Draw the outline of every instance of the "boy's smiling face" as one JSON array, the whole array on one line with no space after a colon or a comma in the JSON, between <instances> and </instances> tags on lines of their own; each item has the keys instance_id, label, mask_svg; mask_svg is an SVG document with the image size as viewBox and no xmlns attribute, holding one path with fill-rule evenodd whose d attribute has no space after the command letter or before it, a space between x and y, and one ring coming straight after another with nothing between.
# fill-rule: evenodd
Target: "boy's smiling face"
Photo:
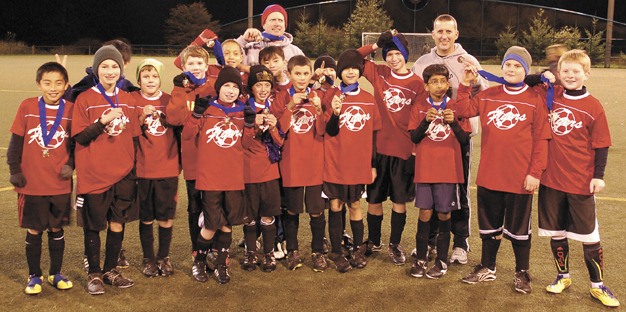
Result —
<instances>
[{"instance_id":1,"label":"boy's smiling face","mask_svg":"<svg viewBox=\"0 0 626 312\"><path fill-rule=\"evenodd\" d=\"M230 41L222 45L222 50L224 55L224 59L227 66L236 67L243 62L243 55L240 46L235 42Z\"/></svg>"},{"instance_id":2,"label":"boy's smiling face","mask_svg":"<svg viewBox=\"0 0 626 312\"><path fill-rule=\"evenodd\" d=\"M262 61L262 65L266 66L272 73L275 77L281 77L286 64L285 60L278 55L273 55L270 59Z\"/></svg>"},{"instance_id":3,"label":"boy's smiling face","mask_svg":"<svg viewBox=\"0 0 626 312\"><path fill-rule=\"evenodd\" d=\"M359 69L349 67L342 70L341 75L341 79L344 84L349 85L353 84L357 82L359 78Z\"/></svg>"},{"instance_id":4,"label":"boy's smiling face","mask_svg":"<svg viewBox=\"0 0 626 312\"><path fill-rule=\"evenodd\" d=\"M386 57L385 59L387 64L391 69L393 72L397 72L401 71L406 68L405 67L406 63L404 57L399 50L391 50L387 52Z\"/></svg>"},{"instance_id":5,"label":"boy's smiling face","mask_svg":"<svg viewBox=\"0 0 626 312\"><path fill-rule=\"evenodd\" d=\"M560 81L563 87L568 90L581 90L585 82L590 76L589 72L586 73L581 63L576 62L564 61L560 64L559 71L559 75Z\"/></svg>"},{"instance_id":6,"label":"boy's smiling face","mask_svg":"<svg viewBox=\"0 0 626 312\"><path fill-rule=\"evenodd\" d=\"M309 85L309 81L312 75L311 68L309 65L299 66L301 65L295 65L288 74L291 81L294 87L297 91L301 91L305 89Z\"/></svg>"},{"instance_id":7,"label":"boy's smiling face","mask_svg":"<svg viewBox=\"0 0 626 312\"><path fill-rule=\"evenodd\" d=\"M271 94L272 86L270 82L266 81L260 81L258 82L252 86L252 94L253 94L256 101L260 103L264 103L267 98L269 98L270 94Z\"/></svg>"},{"instance_id":8,"label":"boy's smiling face","mask_svg":"<svg viewBox=\"0 0 626 312\"><path fill-rule=\"evenodd\" d=\"M222 103L227 104L231 104L236 101L239 96L240 91L239 90L236 83L232 82L226 82L220 87L219 94L219 99Z\"/></svg>"},{"instance_id":9,"label":"boy's smiling face","mask_svg":"<svg viewBox=\"0 0 626 312\"><path fill-rule=\"evenodd\" d=\"M49 72L43 73L41 80L37 84L39 90L42 91L42 95L45 103L48 104L58 104L64 93L68 87L68 83L60 72L53 71Z\"/></svg>"},{"instance_id":10,"label":"boy's smiling face","mask_svg":"<svg viewBox=\"0 0 626 312\"><path fill-rule=\"evenodd\" d=\"M282 14L278 12L274 12L269 14L263 26L264 31L272 35L277 36L282 36L285 31L285 20Z\"/></svg>"},{"instance_id":11,"label":"boy's smiling face","mask_svg":"<svg viewBox=\"0 0 626 312\"><path fill-rule=\"evenodd\" d=\"M98 69L98 78L100 83L109 91L108 88L115 85L119 79L121 74L121 69L118 63L111 59L107 59L99 64Z\"/></svg>"},{"instance_id":12,"label":"boy's smiling face","mask_svg":"<svg viewBox=\"0 0 626 312\"><path fill-rule=\"evenodd\" d=\"M521 63L515 60L511 59L505 62L502 66L503 77L505 81L511 84L517 84L523 82L526 75L525 70Z\"/></svg>"},{"instance_id":13,"label":"boy's smiling face","mask_svg":"<svg viewBox=\"0 0 626 312\"><path fill-rule=\"evenodd\" d=\"M200 57L189 56L183 66L183 70L192 73L196 78L200 79L204 78L208 69L208 65L204 59Z\"/></svg>"},{"instance_id":14,"label":"boy's smiling face","mask_svg":"<svg viewBox=\"0 0 626 312\"><path fill-rule=\"evenodd\" d=\"M160 86L160 80L159 73L153 68L145 69L140 72L139 86L140 86L142 94L149 97L156 95L159 90Z\"/></svg>"}]
</instances>

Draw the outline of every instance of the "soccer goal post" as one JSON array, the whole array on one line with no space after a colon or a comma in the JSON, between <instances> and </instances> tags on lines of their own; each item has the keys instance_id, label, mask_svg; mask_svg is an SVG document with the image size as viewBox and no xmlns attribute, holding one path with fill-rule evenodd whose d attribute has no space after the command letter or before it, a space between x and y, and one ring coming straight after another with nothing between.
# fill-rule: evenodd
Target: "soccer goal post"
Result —
<instances>
[{"instance_id":1,"label":"soccer goal post","mask_svg":"<svg viewBox=\"0 0 626 312\"><path fill-rule=\"evenodd\" d=\"M431 48L434 47L434 42L431 33L402 33L408 41L409 58L409 62L413 62L417 60L420 56L426 53L429 53ZM376 43L380 34L375 32L362 32L362 45L367 45ZM382 56L379 50L374 56L370 55L369 59L382 60Z\"/></svg>"}]
</instances>

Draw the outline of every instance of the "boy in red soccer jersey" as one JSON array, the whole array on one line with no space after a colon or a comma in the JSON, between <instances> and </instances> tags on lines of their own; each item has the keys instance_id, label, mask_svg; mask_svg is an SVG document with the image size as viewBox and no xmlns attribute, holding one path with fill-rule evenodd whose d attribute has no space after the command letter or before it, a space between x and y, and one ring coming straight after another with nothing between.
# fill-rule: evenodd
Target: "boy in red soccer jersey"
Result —
<instances>
[{"instance_id":1,"label":"boy in red soccer jersey","mask_svg":"<svg viewBox=\"0 0 626 312\"><path fill-rule=\"evenodd\" d=\"M530 69L532 59L525 47L513 46L507 50L503 59L502 68L503 78L484 72L479 72L484 76L503 85L495 86L481 92L469 99L470 83L475 77L476 67L469 64L458 92L456 110L458 116L463 117L479 116L482 128L482 142L480 162L476 182L478 186L477 195L479 230L482 240L482 250L481 263L468 275L461 280L472 285L479 282L496 280L496 257L503 236L510 240L512 244L516 262L514 281L515 290L522 293L531 293L531 278L529 272L530 244L531 240L530 223L533 192L538 189L540 179L547 163L547 146L550 135L544 99L523 82Z\"/></svg>"},{"instance_id":2,"label":"boy in red soccer jersey","mask_svg":"<svg viewBox=\"0 0 626 312\"><path fill-rule=\"evenodd\" d=\"M330 257L339 272L347 272L351 267L364 268L367 263L364 256L365 246L361 246L364 234L364 226L360 203L361 196L365 190L365 185L373 182L376 177L375 157L371 152L375 151L374 140L374 134L382 127L378 108L372 95L359 88L358 80L363 72L363 59L357 50L345 50L338 58L337 69L342 81L339 87L327 93L324 98L324 104L328 108L325 117L327 123L325 128L326 132L324 139L324 164L323 189L330 201L329 222L329 233L332 251ZM350 221L354 242L350 255L350 263L346 258L341 247L342 233L342 207L344 203L348 206Z\"/></svg>"},{"instance_id":3,"label":"boy in red soccer jersey","mask_svg":"<svg viewBox=\"0 0 626 312\"><path fill-rule=\"evenodd\" d=\"M259 53L259 63L267 67L272 73L274 77L273 95L274 95L284 90L288 90L292 85L288 74L287 65L288 67L283 50L279 47L272 46L262 49Z\"/></svg>"},{"instance_id":4,"label":"boy in red soccer jersey","mask_svg":"<svg viewBox=\"0 0 626 312\"><path fill-rule=\"evenodd\" d=\"M130 94L135 98L137 109L140 113L140 120L143 134L139 138L139 145L137 156L138 197L140 206L140 215L139 234L144 257L142 273L149 277L160 275L169 276L174 272L170 261L169 252L172 236L173 219L176 212L178 179L180 172L178 146L173 127L168 125L164 112L170 99L170 95L160 90L163 64L155 59L148 58L143 60L138 64L136 74L138 84L142 90ZM159 243L158 252L155 257L154 248L153 223L156 218L158 222Z\"/></svg>"},{"instance_id":5,"label":"boy in red soccer jersey","mask_svg":"<svg viewBox=\"0 0 626 312\"><path fill-rule=\"evenodd\" d=\"M406 67L409 54L407 41L401 33L394 34L390 31L384 31L379 37L375 44L361 47L358 51L364 57L380 48L387 64L377 64L372 61L364 61L363 70L363 76L374 86L374 96L381 116L382 128L376 135L376 152L377 176L373 183L368 186L368 212L367 216L368 226L367 254L381 250L381 225L383 218L383 202L390 198L392 202L391 225L391 230L388 248L388 254L394 265L403 265L406 261L405 254L400 244L406 221L406 202L413 201L415 194L413 175L414 159L411 155L413 145L409 136L408 125L412 107L417 96L425 96L424 81Z\"/></svg>"},{"instance_id":6,"label":"boy in red soccer jersey","mask_svg":"<svg viewBox=\"0 0 626 312\"><path fill-rule=\"evenodd\" d=\"M36 76L37 86L42 93L41 97L25 99L19 107L11 129L12 134L7 153L7 161L10 171L10 181L18 195L18 208L20 227L27 229L25 242L29 276L28 283L24 291L31 296L42 292L43 276L40 266L42 250L42 232L47 229L50 264L48 282L56 288L61 290L73 288L73 284L61 272L65 243L63 225L68 225L71 201L73 164L72 141L69 137L73 104L62 99L63 94L68 87L68 74L64 67L58 63L48 62L39 67ZM24 140L27 135L29 140Z\"/></svg>"},{"instance_id":7,"label":"boy in red soccer jersey","mask_svg":"<svg viewBox=\"0 0 626 312\"><path fill-rule=\"evenodd\" d=\"M322 171L324 166L323 147L324 122L320 97L307 86L312 75L311 60L303 56L297 55L290 59L287 66L289 79L293 84L290 88L277 94L270 110L278 119L280 127L286 134L282 152L282 159L279 165L283 183L284 197L287 209L284 225L285 230L287 255L287 269L294 270L302 266L303 261L299 251L298 239L299 215L305 211L310 215L310 224L312 236L312 250L313 270L317 272L324 271L327 267L326 257L323 253L323 242L326 223L324 216L325 205L322 196Z\"/></svg>"},{"instance_id":8,"label":"boy in red soccer jersey","mask_svg":"<svg viewBox=\"0 0 626 312\"><path fill-rule=\"evenodd\" d=\"M80 209L85 239L85 248L89 266L89 273L87 289L90 294L96 295L104 293L103 282L121 288L126 288L134 285L133 281L125 277L116 269L117 261L123 238L123 224L138 218L138 206L135 199L136 187L134 168L135 158L135 149L134 142L141 132L138 117L135 110L135 102L131 95L115 87L123 72L123 60L121 54L112 46L104 46L95 53L93 67L98 77L98 83L93 87L80 94L76 102L76 107L73 113L73 136L77 144L76 149L77 192L76 207ZM107 234L104 267L100 269L100 237L99 232L106 229Z\"/></svg>"},{"instance_id":9,"label":"boy in red soccer jersey","mask_svg":"<svg viewBox=\"0 0 626 312\"><path fill-rule=\"evenodd\" d=\"M229 283L230 277L228 257L232 238L232 226L248 223L252 220L245 210L244 195L244 149L248 148L253 136L256 116L254 109L238 100L242 86L240 72L234 68L226 67L219 74L214 86L219 95L214 99L200 98L196 100L192 116L185 123L182 135L183 140L192 140L198 142L198 151L196 167L196 189L201 192L203 223L197 243L198 252L194 259L193 276L198 282L206 282L208 278L206 271L206 262L207 254L211 247L217 249L216 268L214 273L219 284Z\"/></svg>"},{"instance_id":10,"label":"boy in red soccer jersey","mask_svg":"<svg viewBox=\"0 0 626 312\"><path fill-rule=\"evenodd\" d=\"M425 68L422 75L426 81L424 87L429 94L428 98L420 98L414 104L409 126L412 142L416 144L415 149L415 207L420 208L416 238L417 256L409 273L414 277L421 277L425 275L429 278L438 279L447 273L448 261L448 253L450 245L451 211L457 208L458 204L457 184L464 181L461 146L469 141L469 136L467 132L463 131L452 110L448 106L454 101L447 96L450 86L449 79L450 73L446 66L441 64L434 64ZM427 270L428 257L427 252L430 222L434 209L437 213L439 224L439 233L437 241L437 255L434 266ZM437 164L446 164L446 170L442 170Z\"/></svg>"}]
</instances>

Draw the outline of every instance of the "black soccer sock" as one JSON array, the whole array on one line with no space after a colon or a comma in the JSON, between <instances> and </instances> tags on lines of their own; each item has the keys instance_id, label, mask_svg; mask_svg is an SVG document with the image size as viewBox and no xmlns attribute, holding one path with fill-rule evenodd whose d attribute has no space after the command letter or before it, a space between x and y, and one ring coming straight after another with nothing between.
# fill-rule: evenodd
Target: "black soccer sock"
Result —
<instances>
[{"instance_id":1,"label":"black soccer sock","mask_svg":"<svg viewBox=\"0 0 626 312\"><path fill-rule=\"evenodd\" d=\"M214 239L207 240L199 234L196 244L197 248L197 253L195 257L194 261L198 261L205 262L207 257L207 254L212 247L213 245Z\"/></svg>"},{"instance_id":2,"label":"black soccer sock","mask_svg":"<svg viewBox=\"0 0 626 312\"><path fill-rule=\"evenodd\" d=\"M390 243L395 244L399 244L401 241L402 235L406 222L406 213L399 213L392 210L391 219L391 224Z\"/></svg>"},{"instance_id":3,"label":"black soccer sock","mask_svg":"<svg viewBox=\"0 0 626 312\"><path fill-rule=\"evenodd\" d=\"M256 223L255 223L251 225L247 225L247 224L243 226L244 235L244 239L246 247L247 252L252 252L256 253L257 249L256 242Z\"/></svg>"},{"instance_id":4,"label":"black soccer sock","mask_svg":"<svg viewBox=\"0 0 626 312\"><path fill-rule=\"evenodd\" d=\"M323 243L326 224L325 216L323 214L317 217L311 216L310 219L310 225L312 236L311 247L313 253L323 253Z\"/></svg>"},{"instance_id":5,"label":"black soccer sock","mask_svg":"<svg viewBox=\"0 0 626 312\"><path fill-rule=\"evenodd\" d=\"M169 256L170 248L172 239L173 227L167 227L169 228L159 226L158 232L159 234L159 246L157 256L158 259L163 259Z\"/></svg>"},{"instance_id":6,"label":"black soccer sock","mask_svg":"<svg viewBox=\"0 0 626 312\"><path fill-rule=\"evenodd\" d=\"M557 239L551 239L550 244L553 255L555 262L558 274L569 274L569 246L567 238L563 239L555 240Z\"/></svg>"},{"instance_id":7,"label":"black soccer sock","mask_svg":"<svg viewBox=\"0 0 626 312\"><path fill-rule=\"evenodd\" d=\"M151 260L155 260L154 246L153 224L145 224L142 222L140 222L139 227L140 240L143 253L143 257Z\"/></svg>"},{"instance_id":8,"label":"black soccer sock","mask_svg":"<svg viewBox=\"0 0 626 312\"><path fill-rule=\"evenodd\" d=\"M41 261L42 247L42 233L36 234L32 234L27 231L25 242L25 249L28 267L29 269L29 275L42 276L42 271L40 265Z\"/></svg>"},{"instance_id":9,"label":"black soccer sock","mask_svg":"<svg viewBox=\"0 0 626 312\"><path fill-rule=\"evenodd\" d=\"M188 221L190 238L192 245L192 251L196 251L200 249L199 248L197 244L199 235L201 230L198 224L200 213L195 213L189 212L188 215Z\"/></svg>"},{"instance_id":10,"label":"black soccer sock","mask_svg":"<svg viewBox=\"0 0 626 312\"><path fill-rule=\"evenodd\" d=\"M450 246L450 238L451 220L449 219L447 220L439 220L439 234L437 240L437 260L447 263L448 259L448 255Z\"/></svg>"},{"instance_id":11,"label":"black soccer sock","mask_svg":"<svg viewBox=\"0 0 626 312\"><path fill-rule=\"evenodd\" d=\"M531 245L530 234L528 240L514 240L516 239L511 240L513 249L515 255L516 267L516 272L524 270L529 270L529 266L530 252Z\"/></svg>"},{"instance_id":12,"label":"black soccer sock","mask_svg":"<svg viewBox=\"0 0 626 312\"><path fill-rule=\"evenodd\" d=\"M428 237L430 229L430 222L426 221L418 220L417 230L416 237L417 259L422 260L426 260L428 251Z\"/></svg>"},{"instance_id":13,"label":"black soccer sock","mask_svg":"<svg viewBox=\"0 0 626 312\"><path fill-rule=\"evenodd\" d=\"M299 218L299 214L293 215L288 213L285 220L285 229L286 243L287 241L286 247L288 252L295 251L293 250L298 250L298 238Z\"/></svg>"},{"instance_id":14,"label":"black soccer sock","mask_svg":"<svg viewBox=\"0 0 626 312\"><path fill-rule=\"evenodd\" d=\"M100 250L101 244L100 235L99 231L91 230L84 228L84 242L85 254L87 258L89 266L89 273L101 273L100 260Z\"/></svg>"},{"instance_id":15,"label":"black soccer sock","mask_svg":"<svg viewBox=\"0 0 626 312\"><path fill-rule=\"evenodd\" d=\"M603 250L599 242L594 244L583 244L584 259L588 270L591 282L598 283L603 281Z\"/></svg>"},{"instance_id":16,"label":"black soccer sock","mask_svg":"<svg viewBox=\"0 0 626 312\"><path fill-rule=\"evenodd\" d=\"M347 217L346 219L347 211L348 210L345 203L344 205L343 203L341 212L342 214L342 235L344 231L345 233L346 227L346 223Z\"/></svg>"},{"instance_id":17,"label":"black soccer sock","mask_svg":"<svg viewBox=\"0 0 626 312\"><path fill-rule=\"evenodd\" d=\"M437 238L439 231L439 220L436 214L437 213L433 213L430 220L430 230L428 238L428 245L433 247L436 246Z\"/></svg>"},{"instance_id":18,"label":"black soccer sock","mask_svg":"<svg viewBox=\"0 0 626 312\"><path fill-rule=\"evenodd\" d=\"M230 246L232 242L232 232L221 232L221 233L218 238L218 252L216 260L216 265L222 264L226 264L227 259L229 255L230 247Z\"/></svg>"},{"instance_id":19,"label":"black soccer sock","mask_svg":"<svg viewBox=\"0 0 626 312\"><path fill-rule=\"evenodd\" d=\"M336 212L329 210L328 217L329 236L331 244L331 248L333 253L342 254L343 252L341 245L343 231L342 228L342 211Z\"/></svg>"},{"instance_id":20,"label":"black soccer sock","mask_svg":"<svg viewBox=\"0 0 626 312\"><path fill-rule=\"evenodd\" d=\"M350 220L350 224L353 236L353 242L354 242L353 246L355 250L359 248L363 242L364 232L364 223L362 219L360 220Z\"/></svg>"},{"instance_id":21,"label":"black soccer sock","mask_svg":"<svg viewBox=\"0 0 626 312\"><path fill-rule=\"evenodd\" d=\"M276 223L275 220L272 224L268 225L265 224L261 224L261 230L263 237L263 250L264 254L267 254L273 251L276 234Z\"/></svg>"},{"instance_id":22,"label":"black soccer sock","mask_svg":"<svg viewBox=\"0 0 626 312\"><path fill-rule=\"evenodd\" d=\"M123 231L119 232L114 232L109 228L107 232L106 242L105 259L103 268L103 272L108 272L115 268L116 268L120 251L122 247L122 242L124 235Z\"/></svg>"},{"instance_id":23,"label":"black soccer sock","mask_svg":"<svg viewBox=\"0 0 626 312\"><path fill-rule=\"evenodd\" d=\"M367 213L368 233L368 241L372 242L375 245L381 245L381 230L383 218L383 215L380 216Z\"/></svg>"},{"instance_id":24,"label":"black soccer sock","mask_svg":"<svg viewBox=\"0 0 626 312\"><path fill-rule=\"evenodd\" d=\"M54 232L48 231L48 245L50 260L50 266L49 275L54 275L61 272L62 265L65 246L64 232L62 228L59 232Z\"/></svg>"},{"instance_id":25,"label":"black soccer sock","mask_svg":"<svg viewBox=\"0 0 626 312\"><path fill-rule=\"evenodd\" d=\"M501 243L501 239L496 239L493 237L482 237L482 246L481 265L495 271L496 266L497 254Z\"/></svg>"}]
</instances>

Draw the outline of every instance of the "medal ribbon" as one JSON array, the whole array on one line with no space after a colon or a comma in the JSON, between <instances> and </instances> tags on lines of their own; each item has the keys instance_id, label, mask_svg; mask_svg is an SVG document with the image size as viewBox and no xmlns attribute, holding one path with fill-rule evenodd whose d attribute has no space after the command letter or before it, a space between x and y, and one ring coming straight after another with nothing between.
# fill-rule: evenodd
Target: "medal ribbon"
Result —
<instances>
[{"instance_id":1,"label":"medal ribbon","mask_svg":"<svg viewBox=\"0 0 626 312\"><path fill-rule=\"evenodd\" d=\"M502 84L507 86L514 87L520 87L524 86L524 82L522 82L515 84L511 84L509 83L502 77L497 76L484 70L479 70L478 73L479 74L483 77L489 81L490 81Z\"/></svg>"},{"instance_id":2,"label":"medal ribbon","mask_svg":"<svg viewBox=\"0 0 626 312\"><path fill-rule=\"evenodd\" d=\"M289 95L293 97L294 94L297 93L293 85L292 85L289 90ZM308 87L305 89L307 93L310 93L310 88Z\"/></svg>"},{"instance_id":3,"label":"medal ribbon","mask_svg":"<svg viewBox=\"0 0 626 312\"><path fill-rule=\"evenodd\" d=\"M262 34L263 38L268 39L270 41L283 41L285 37L283 36L277 36L270 34L266 32L262 32Z\"/></svg>"},{"instance_id":4,"label":"medal ribbon","mask_svg":"<svg viewBox=\"0 0 626 312\"><path fill-rule=\"evenodd\" d=\"M204 78L200 79L196 78L192 73L188 71L184 71L183 73L191 80L194 85L199 86L205 84L207 79L206 76ZM221 49L220 50L221 52Z\"/></svg>"},{"instance_id":5,"label":"medal ribbon","mask_svg":"<svg viewBox=\"0 0 626 312\"><path fill-rule=\"evenodd\" d=\"M440 106L438 107L436 107L432 98L429 95L428 100L432 107L436 109L437 110L444 110L446 109L448 97L446 96L444 96L443 100Z\"/></svg>"},{"instance_id":6,"label":"medal ribbon","mask_svg":"<svg viewBox=\"0 0 626 312\"><path fill-rule=\"evenodd\" d=\"M235 101L235 106L231 107L226 107L214 101L210 101L209 105L216 107L223 111L226 115L229 115L230 113L239 112L243 111L245 107L245 103L242 102L238 100Z\"/></svg>"},{"instance_id":7,"label":"medal ribbon","mask_svg":"<svg viewBox=\"0 0 626 312\"><path fill-rule=\"evenodd\" d=\"M332 86L334 85L334 81L330 76L326 75L325 74L325 78L326 82L327 82Z\"/></svg>"},{"instance_id":8,"label":"medal ribbon","mask_svg":"<svg viewBox=\"0 0 626 312\"><path fill-rule=\"evenodd\" d=\"M219 40L215 39L214 42L213 51L215 55L217 62L221 65L225 65L225 60L224 58L222 46Z\"/></svg>"},{"instance_id":9,"label":"medal ribbon","mask_svg":"<svg viewBox=\"0 0 626 312\"><path fill-rule=\"evenodd\" d=\"M112 108L116 108L119 107L118 100L118 92L116 92L117 90L117 83L116 85L116 89L114 92L115 98L115 102L107 95L105 90L101 83L98 83L96 86L97 88L105 99L110 105Z\"/></svg>"},{"instance_id":10,"label":"medal ribbon","mask_svg":"<svg viewBox=\"0 0 626 312\"><path fill-rule=\"evenodd\" d=\"M49 132L47 129L46 104L41 96L38 102L40 124L44 146L44 147L48 147L47 146L54 136L56 132L60 125L64 111L65 101L61 98L54 122L51 127Z\"/></svg>"},{"instance_id":11,"label":"medal ribbon","mask_svg":"<svg viewBox=\"0 0 626 312\"><path fill-rule=\"evenodd\" d=\"M356 83L349 85L347 85L342 82L341 82L339 86L341 93L345 93L352 92L358 89L359 85L357 81Z\"/></svg>"},{"instance_id":12,"label":"medal ribbon","mask_svg":"<svg viewBox=\"0 0 626 312\"><path fill-rule=\"evenodd\" d=\"M541 81L545 83L547 83L548 89L547 87L546 102L549 111L552 111L554 99L554 86L547 78L542 75L541 76Z\"/></svg>"},{"instance_id":13,"label":"medal ribbon","mask_svg":"<svg viewBox=\"0 0 626 312\"><path fill-rule=\"evenodd\" d=\"M251 107L256 107L256 102L254 97L250 97L247 102ZM269 99L266 99L264 105L265 105L265 109L269 109L270 108L270 104Z\"/></svg>"}]
</instances>

